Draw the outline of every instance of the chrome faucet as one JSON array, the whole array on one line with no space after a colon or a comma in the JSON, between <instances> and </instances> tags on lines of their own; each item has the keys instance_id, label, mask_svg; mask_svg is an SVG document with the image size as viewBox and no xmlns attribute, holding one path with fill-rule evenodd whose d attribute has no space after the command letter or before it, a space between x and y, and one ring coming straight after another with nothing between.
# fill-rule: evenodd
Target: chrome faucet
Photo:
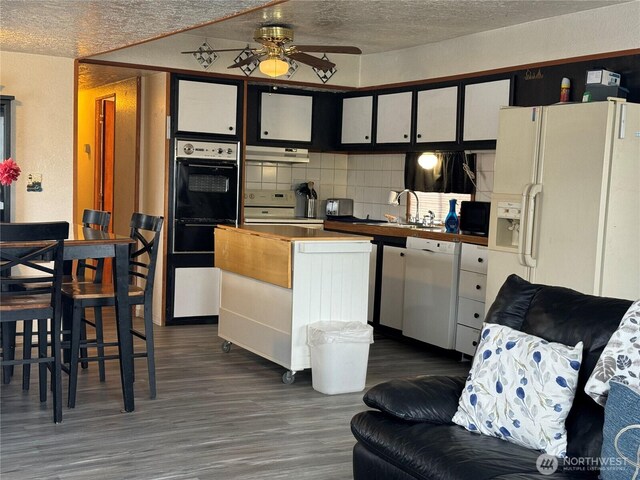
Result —
<instances>
[{"instance_id":1,"label":"chrome faucet","mask_svg":"<svg viewBox=\"0 0 640 480\"><path fill-rule=\"evenodd\" d=\"M428 209L428 213L423 217L422 225L425 226L429 227L434 226L435 220L435 215L433 211L429 210Z\"/></svg>"},{"instance_id":2,"label":"chrome faucet","mask_svg":"<svg viewBox=\"0 0 640 480\"><path fill-rule=\"evenodd\" d=\"M416 213L415 217L410 215L407 223L419 223L420 219L419 218L419 200L417 194L413 190L407 189L403 189L405 190L399 192L397 191L391 190L389 195L389 199L388 203L394 205L399 205L400 198L403 194L410 193L414 195L416 202Z\"/></svg>"}]
</instances>

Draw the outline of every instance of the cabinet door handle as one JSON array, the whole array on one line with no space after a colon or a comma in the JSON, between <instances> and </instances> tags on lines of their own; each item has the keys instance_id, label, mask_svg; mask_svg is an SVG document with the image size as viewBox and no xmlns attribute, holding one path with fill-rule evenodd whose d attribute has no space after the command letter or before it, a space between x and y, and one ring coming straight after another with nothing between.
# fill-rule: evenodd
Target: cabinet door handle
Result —
<instances>
[{"instance_id":1,"label":"cabinet door handle","mask_svg":"<svg viewBox=\"0 0 640 480\"><path fill-rule=\"evenodd\" d=\"M418 133L417 136L417 138L422 138L422 135Z\"/></svg>"},{"instance_id":2,"label":"cabinet door handle","mask_svg":"<svg viewBox=\"0 0 640 480\"><path fill-rule=\"evenodd\" d=\"M406 134L404 134L403 137L403 138L407 139L405 138L408 138L408 135Z\"/></svg>"},{"instance_id":3,"label":"cabinet door handle","mask_svg":"<svg viewBox=\"0 0 640 480\"><path fill-rule=\"evenodd\" d=\"M477 261L480 263L483 263L484 259L481 257L479 257Z\"/></svg>"},{"instance_id":4,"label":"cabinet door handle","mask_svg":"<svg viewBox=\"0 0 640 480\"><path fill-rule=\"evenodd\" d=\"M264 131L264 135L268 135L268 131Z\"/></svg>"},{"instance_id":5,"label":"cabinet door handle","mask_svg":"<svg viewBox=\"0 0 640 480\"><path fill-rule=\"evenodd\" d=\"M369 136L365 136L364 138L368 140L369 138Z\"/></svg>"},{"instance_id":6,"label":"cabinet door handle","mask_svg":"<svg viewBox=\"0 0 640 480\"><path fill-rule=\"evenodd\" d=\"M232 131L234 130L234 127L233 126L229 126L229 130Z\"/></svg>"},{"instance_id":7,"label":"cabinet door handle","mask_svg":"<svg viewBox=\"0 0 640 480\"><path fill-rule=\"evenodd\" d=\"M474 318L477 318L475 319L479 318L480 315L478 313L474 313Z\"/></svg>"},{"instance_id":8,"label":"cabinet door handle","mask_svg":"<svg viewBox=\"0 0 640 480\"><path fill-rule=\"evenodd\" d=\"M472 344L475 348L478 344L478 343L477 341L473 341Z\"/></svg>"},{"instance_id":9,"label":"cabinet door handle","mask_svg":"<svg viewBox=\"0 0 640 480\"><path fill-rule=\"evenodd\" d=\"M400 256L403 257L405 256L405 253L400 253Z\"/></svg>"},{"instance_id":10,"label":"cabinet door handle","mask_svg":"<svg viewBox=\"0 0 640 480\"><path fill-rule=\"evenodd\" d=\"M476 290L480 290L481 289L481 285L476 285Z\"/></svg>"}]
</instances>

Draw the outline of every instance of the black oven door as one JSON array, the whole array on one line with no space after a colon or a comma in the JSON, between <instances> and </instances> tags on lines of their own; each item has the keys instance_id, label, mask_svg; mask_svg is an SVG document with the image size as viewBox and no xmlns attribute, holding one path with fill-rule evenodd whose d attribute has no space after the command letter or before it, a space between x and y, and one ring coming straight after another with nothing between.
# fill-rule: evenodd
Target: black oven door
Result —
<instances>
[{"instance_id":1,"label":"black oven door","mask_svg":"<svg viewBox=\"0 0 640 480\"><path fill-rule=\"evenodd\" d=\"M176 165L175 204L175 218L179 221L195 223L236 223L238 210L238 168L236 164L231 162L212 162L204 160L194 160L178 159Z\"/></svg>"}]
</instances>

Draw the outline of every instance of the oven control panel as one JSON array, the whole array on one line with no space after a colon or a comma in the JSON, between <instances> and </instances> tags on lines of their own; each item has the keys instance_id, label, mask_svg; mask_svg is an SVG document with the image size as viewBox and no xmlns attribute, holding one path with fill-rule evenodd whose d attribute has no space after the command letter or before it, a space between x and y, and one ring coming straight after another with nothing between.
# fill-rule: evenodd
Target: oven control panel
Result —
<instances>
[{"instance_id":1,"label":"oven control panel","mask_svg":"<svg viewBox=\"0 0 640 480\"><path fill-rule=\"evenodd\" d=\"M238 157L239 144L236 142L209 142L185 140L176 140L176 158L186 158L203 159L222 160L238 162Z\"/></svg>"},{"instance_id":2,"label":"oven control panel","mask_svg":"<svg viewBox=\"0 0 640 480\"><path fill-rule=\"evenodd\" d=\"M292 208L296 206L295 192L283 190L246 190L244 193L244 203L246 206L269 207L290 207Z\"/></svg>"}]
</instances>

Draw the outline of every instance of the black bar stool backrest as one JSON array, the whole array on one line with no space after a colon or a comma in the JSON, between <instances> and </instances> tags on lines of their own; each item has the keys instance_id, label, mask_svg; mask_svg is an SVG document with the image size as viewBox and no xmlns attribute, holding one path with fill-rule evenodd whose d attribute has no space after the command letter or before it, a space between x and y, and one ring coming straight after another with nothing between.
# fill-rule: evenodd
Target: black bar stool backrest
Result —
<instances>
[{"instance_id":1,"label":"black bar stool backrest","mask_svg":"<svg viewBox=\"0 0 640 480\"><path fill-rule=\"evenodd\" d=\"M20 310L29 310L29 304L20 305L19 298L42 294L52 294L50 305L51 309L60 302L60 290L62 274L63 250L63 240L68 238L69 226L68 222L49 222L45 223L0 223L0 275L2 302L5 307L12 305L11 310L3 308L3 320L28 319L20 317ZM19 267L23 270L28 270L29 276L12 277L10 270L15 267ZM36 288L28 290L21 288L26 283L32 283ZM53 266L46 263L53 261ZM31 318L42 318L37 315Z\"/></svg>"},{"instance_id":2,"label":"black bar stool backrest","mask_svg":"<svg viewBox=\"0 0 640 480\"><path fill-rule=\"evenodd\" d=\"M130 248L130 273L131 283L135 283L135 278L140 278L144 280L145 296L151 295L153 287L158 249L160 242L160 235L163 223L163 217L159 216L153 216L140 213L133 213L130 224L131 230L130 236L136 241Z\"/></svg>"},{"instance_id":3,"label":"black bar stool backrest","mask_svg":"<svg viewBox=\"0 0 640 480\"><path fill-rule=\"evenodd\" d=\"M0 223L0 241L5 242L35 241L50 240L63 240L68 238L69 228L69 222L58 222Z\"/></svg>"},{"instance_id":4,"label":"black bar stool backrest","mask_svg":"<svg viewBox=\"0 0 640 480\"><path fill-rule=\"evenodd\" d=\"M107 231L110 222L111 216L111 212L97 210L85 209L83 215L82 222L83 226L97 229L103 231Z\"/></svg>"},{"instance_id":5,"label":"black bar stool backrest","mask_svg":"<svg viewBox=\"0 0 640 480\"><path fill-rule=\"evenodd\" d=\"M83 213L82 223L84 227L91 228L105 232L108 231L111 217L111 213L106 211L85 209ZM79 281L84 281L85 274L85 270L90 270L94 272L93 277L93 281L97 283L101 282L104 266L104 259L93 260L94 264L88 263L86 259L82 259L77 261L77 266L75 272L75 278Z\"/></svg>"}]
</instances>

